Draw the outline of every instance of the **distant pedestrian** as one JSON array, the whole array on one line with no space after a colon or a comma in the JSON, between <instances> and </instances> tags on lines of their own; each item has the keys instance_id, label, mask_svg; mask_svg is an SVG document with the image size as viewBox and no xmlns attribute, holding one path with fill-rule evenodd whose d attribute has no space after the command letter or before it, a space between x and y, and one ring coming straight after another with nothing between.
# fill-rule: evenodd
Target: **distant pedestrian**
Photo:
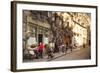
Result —
<instances>
[{"instance_id":1,"label":"distant pedestrian","mask_svg":"<svg viewBox=\"0 0 100 73\"><path fill-rule=\"evenodd\" d=\"M66 47L63 43L62 45L62 52L65 53L66 53Z\"/></svg>"},{"instance_id":2,"label":"distant pedestrian","mask_svg":"<svg viewBox=\"0 0 100 73\"><path fill-rule=\"evenodd\" d=\"M46 58L50 59L54 57L53 53L53 49L52 48L51 49L49 45L45 45L46 51L46 53L48 57Z\"/></svg>"},{"instance_id":3,"label":"distant pedestrian","mask_svg":"<svg viewBox=\"0 0 100 73\"><path fill-rule=\"evenodd\" d=\"M66 45L63 44L59 46L59 51L62 53L66 53Z\"/></svg>"}]
</instances>

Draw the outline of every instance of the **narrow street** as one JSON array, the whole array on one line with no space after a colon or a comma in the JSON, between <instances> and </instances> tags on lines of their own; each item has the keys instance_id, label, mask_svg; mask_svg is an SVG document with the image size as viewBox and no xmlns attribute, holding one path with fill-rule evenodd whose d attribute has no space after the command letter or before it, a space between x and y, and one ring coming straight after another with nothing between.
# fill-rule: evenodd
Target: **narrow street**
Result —
<instances>
[{"instance_id":1,"label":"narrow street","mask_svg":"<svg viewBox=\"0 0 100 73\"><path fill-rule=\"evenodd\" d=\"M89 13L71 12L65 12L47 11L40 11L28 10L24 10L23 13L23 49L27 51L23 53L23 62L39 62L56 61L71 60L75 60L90 59L91 57L91 50L89 49L90 48L85 46L91 46L91 42L90 44L91 38L91 34L90 36L91 30L91 26L90 28L91 20L91 14ZM75 47L77 49L70 50L70 49ZM51 48L53 49L51 52ZM43 59L42 57L43 54ZM53 52L53 56L52 54ZM39 51L40 50L42 51Z\"/></svg>"},{"instance_id":2,"label":"narrow street","mask_svg":"<svg viewBox=\"0 0 100 73\"><path fill-rule=\"evenodd\" d=\"M78 50L71 52L73 53L69 53L61 57L57 58L52 61L54 61L67 60L77 60L88 59L92 58L90 56L90 49L89 48L86 48Z\"/></svg>"},{"instance_id":3,"label":"narrow street","mask_svg":"<svg viewBox=\"0 0 100 73\"><path fill-rule=\"evenodd\" d=\"M83 48L79 49L75 49L71 52L69 49L66 54L62 53L56 53L54 54L54 58L50 59L47 59L47 55L46 57L45 55L43 59L39 59L27 60L23 61L26 62L37 62L50 61L57 61L70 60L79 60L90 59L91 58L90 53L90 49L88 48Z\"/></svg>"}]
</instances>

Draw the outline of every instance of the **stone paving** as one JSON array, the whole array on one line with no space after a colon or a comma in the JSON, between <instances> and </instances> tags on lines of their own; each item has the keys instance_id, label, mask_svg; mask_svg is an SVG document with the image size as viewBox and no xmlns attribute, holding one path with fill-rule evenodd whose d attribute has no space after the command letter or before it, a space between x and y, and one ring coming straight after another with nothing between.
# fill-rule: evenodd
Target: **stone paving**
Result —
<instances>
[{"instance_id":1,"label":"stone paving","mask_svg":"<svg viewBox=\"0 0 100 73\"><path fill-rule=\"evenodd\" d=\"M44 55L42 59L41 58L39 59L25 60L24 62L43 62L52 61L59 58L64 56L75 52L80 51L80 48L76 48L78 49L73 49L72 53L70 49L66 51L68 52L64 53L62 52L54 53L54 57L50 59L48 59L47 55ZM82 47L82 49L83 49L83 48Z\"/></svg>"}]
</instances>

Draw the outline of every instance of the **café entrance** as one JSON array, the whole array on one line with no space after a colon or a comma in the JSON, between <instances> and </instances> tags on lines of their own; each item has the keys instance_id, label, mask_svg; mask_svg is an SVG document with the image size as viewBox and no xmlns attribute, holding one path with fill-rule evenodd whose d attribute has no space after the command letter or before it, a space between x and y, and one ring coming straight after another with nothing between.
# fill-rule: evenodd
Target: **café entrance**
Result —
<instances>
[{"instance_id":1,"label":"caf\u00e9 entrance","mask_svg":"<svg viewBox=\"0 0 100 73\"><path fill-rule=\"evenodd\" d=\"M38 34L38 44L41 42L43 42L43 34Z\"/></svg>"}]
</instances>

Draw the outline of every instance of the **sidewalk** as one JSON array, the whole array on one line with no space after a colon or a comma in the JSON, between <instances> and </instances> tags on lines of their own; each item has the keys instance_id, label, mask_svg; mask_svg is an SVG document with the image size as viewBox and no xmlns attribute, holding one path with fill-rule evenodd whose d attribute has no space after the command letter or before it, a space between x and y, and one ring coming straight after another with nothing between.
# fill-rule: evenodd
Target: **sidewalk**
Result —
<instances>
[{"instance_id":1,"label":"sidewalk","mask_svg":"<svg viewBox=\"0 0 100 73\"><path fill-rule=\"evenodd\" d=\"M77 47L77 49L75 49L73 48L71 52L71 49L68 49L66 53L59 52L54 54L54 58L46 60L49 61L51 61L58 58L66 55L72 53L76 51L78 51L84 48L82 47Z\"/></svg>"},{"instance_id":2,"label":"sidewalk","mask_svg":"<svg viewBox=\"0 0 100 73\"><path fill-rule=\"evenodd\" d=\"M69 54L76 51L80 50L80 48L76 48L78 49L73 49L72 52L69 48L66 53L60 52L54 54L54 58L50 59L46 60L48 61L51 61L55 59L63 56L67 54Z\"/></svg>"}]
</instances>

